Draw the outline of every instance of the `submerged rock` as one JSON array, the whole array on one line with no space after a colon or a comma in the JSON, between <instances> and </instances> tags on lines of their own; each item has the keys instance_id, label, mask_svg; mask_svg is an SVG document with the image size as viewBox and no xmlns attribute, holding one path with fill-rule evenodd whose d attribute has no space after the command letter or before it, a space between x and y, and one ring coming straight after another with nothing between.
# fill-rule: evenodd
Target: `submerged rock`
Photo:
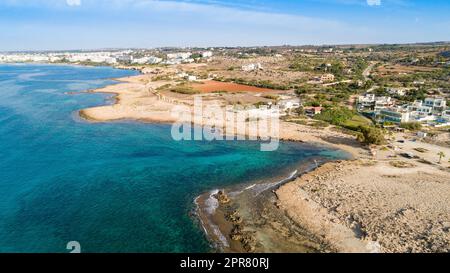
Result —
<instances>
[{"instance_id":1,"label":"submerged rock","mask_svg":"<svg viewBox=\"0 0 450 273\"><path fill-rule=\"evenodd\" d=\"M216 196L217 199L221 205L224 205L230 203L231 201L228 196L227 196L225 192L221 191L219 191Z\"/></svg>"},{"instance_id":2,"label":"submerged rock","mask_svg":"<svg viewBox=\"0 0 450 273\"><path fill-rule=\"evenodd\" d=\"M226 217L226 220L232 223L237 224L241 224L243 221L242 217L240 216L238 211L236 210L235 210L226 214L225 219Z\"/></svg>"}]
</instances>

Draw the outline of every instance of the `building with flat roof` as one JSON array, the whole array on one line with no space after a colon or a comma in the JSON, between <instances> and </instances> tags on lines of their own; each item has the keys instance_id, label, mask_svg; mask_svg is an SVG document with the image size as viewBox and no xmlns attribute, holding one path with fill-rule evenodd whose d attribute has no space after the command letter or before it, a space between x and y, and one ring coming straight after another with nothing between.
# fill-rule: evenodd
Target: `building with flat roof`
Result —
<instances>
[{"instance_id":1,"label":"building with flat roof","mask_svg":"<svg viewBox=\"0 0 450 273\"><path fill-rule=\"evenodd\" d=\"M380 110L377 115L377 119L378 119L382 122L405 123L410 121L410 113L407 111L405 111L400 108L386 108Z\"/></svg>"}]
</instances>

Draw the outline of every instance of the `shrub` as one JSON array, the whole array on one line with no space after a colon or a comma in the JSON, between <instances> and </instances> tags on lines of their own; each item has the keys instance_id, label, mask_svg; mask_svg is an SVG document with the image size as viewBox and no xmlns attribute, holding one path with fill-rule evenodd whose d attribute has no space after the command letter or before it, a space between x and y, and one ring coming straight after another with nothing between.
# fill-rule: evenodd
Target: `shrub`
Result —
<instances>
[{"instance_id":1,"label":"shrub","mask_svg":"<svg viewBox=\"0 0 450 273\"><path fill-rule=\"evenodd\" d=\"M330 108L325 110L320 114L316 115L315 118L319 120L325 121L338 126L342 125L347 121L351 119L352 119L355 114L353 111L343 107L333 107L335 108Z\"/></svg>"},{"instance_id":2,"label":"shrub","mask_svg":"<svg viewBox=\"0 0 450 273\"><path fill-rule=\"evenodd\" d=\"M385 143L385 141L384 134L382 130L378 128L366 126L359 126L359 131L362 133L358 135L358 140L363 143L370 145L370 144L381 145Z\"/></svg>"},{"instance_id":3,"label":"shrub","mask_svg":"<svg viewBox=\"0 0 450 273\"><path fill-rule=\"evenodd\" d=\"M179 85L170 89L171 92L177 93L190 95L193 94L197 94L200 93L192 88L192 87L182 84L180 85Z\"/></svg>"},{"instance_id":4,"label":"shrub","mask_svg":"<svg viewBox=\"0 0 450 273\"><path fill-rule=\"evenodd\" d=\"M414 131L420 130L422 127L421 123L417 122L409 122L405 123L401 123L400 126L401 128L409 130Z\"/></svg>"},{"instance_id":5,"label":"shrub","mask_svg":"<svg viewBox=\"0 0 450 273\"><path fill-rule=\"evenodd\" d=\"M272 100L278 100L279 98L280 97L276 95L272 95L268 94L270 95L265 95L261 97Z\"/></svg>"}]
</instances>

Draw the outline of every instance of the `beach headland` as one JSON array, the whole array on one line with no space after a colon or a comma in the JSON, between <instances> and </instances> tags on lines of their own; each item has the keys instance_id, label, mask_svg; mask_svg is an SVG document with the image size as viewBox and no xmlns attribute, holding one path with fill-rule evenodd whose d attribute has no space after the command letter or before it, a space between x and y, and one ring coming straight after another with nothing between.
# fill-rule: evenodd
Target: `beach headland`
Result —
<instances>
[{"instance_id":1,"label":"beach headland","mask_svg":"<svg viewBox=\"0 0 450 273\"><path fill-rule=\"evenodd\" d=\"M380 150L376 158L352 136L340 132L331 126L327 128L315 128L305 125L280 121L280 140L315 143L341 149L352 155L353 160L327 163L321 166L299 166L298 171L301 175L285 180L290 174L280 174L279 180L258 182L236 188L215 190L199 196L196 200L198 216L207 235L218 251L233 252L448 252L450 244L450 202L448 194L450 190L450 173L440 166L416 159L402 159L401 164L395 164L400 159L392 156L393 151ZM170 84L170 80L155 80L156 75L149 74L120 79L120 83L90 92L116 94L116 104L81 110L80 116L93 122L103 122L129 119L145 122L171 123L177 120L169 114L175 105L193 106L192 95L157 91L160 87ZM201 94L207 103L225 103L219 94ZM404 152L412 148L404 146Z\"/></svg>"}]
</instances>

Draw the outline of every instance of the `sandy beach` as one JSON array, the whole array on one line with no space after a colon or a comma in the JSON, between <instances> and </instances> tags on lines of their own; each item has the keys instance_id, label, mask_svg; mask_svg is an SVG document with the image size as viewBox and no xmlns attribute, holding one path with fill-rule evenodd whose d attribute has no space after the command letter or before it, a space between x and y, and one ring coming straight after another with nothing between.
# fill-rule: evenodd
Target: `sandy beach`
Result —
<instances>
[{"instance_id":1,"label":"sandy beach","mask_svg":"<svg viewBox=\"0 0 450 273\"><path fill-rule=\"evenodd\" d=\"M192 96L172 93L170 94L158 92L157 89L162 86L167 85L169 81L151 81L153 77L146 75L137 76L119 79L120 83L95 90L91 90L92 93L107 93L116 95L114 104L85 109L79 112L81 117L94 122L101 122L121 120L136 120L144 122L171 123L177 121L177 117L171 115L173 108L178 105L189 107L193 106L194 101ZM366 150L352 137L334 130L333 127L325 128L315 128L308 126L281 121L280 126L279 139L283 140L320 143L330 145L344 150L357 157L368 154ZM201 95L204 102L211 104L217 104L223 106L225 103L219 95L211 94ZM207 125L211 122L206 118L203 118L200 125ZM248 130L245 135L250 136ZM236 123L233 131L236 131ZM249 125L253 121L248 121Z\"/></svg>"},{"instance_id":2,"label":"sandy beach","mask_svg":"<svg viewBox=\"0 0 450 273\"><path fill-rule=\"evenodd\" d=\"M267 187L257 199L245 194L255 189L247 189L238 194L227 194L234 189L224 189L224 197L217 196L218 192L206 193L197 199L199 216L210 239L220 243L224 252L450 252L450 176L448 163L436 164L436 153L441 150L450 155L450 149L429 144L423 144L427 151L419 154L413 150L421 143L409 140L390 148L380 148L375 158L351 136L342 133L332 127L318 128L282 121L280 125L280 139L323 144L346 151L354 157L354 161L328 163L291 181L272 187ZM121 83L90 92L111 93L116 94L116 104L81 110L79 115L93 122L102 122L127 119L149 122L171 123L177 120L169 114L175 105L192 106L193 100L191 95L162 93L157 91L159 87L166 85L168 81L152 81L150 74L121 79ZM225 105L223 99L217 94L201 94L205 102ZM212 198L217 200L215 213L208 216L206 211ZM413 152L419 156L411 159L400 157L400 152ZM207 120L202 120L201 125L209 124ZM396 135L400 139L404 139L404 135ZM303 166L304 171L312 166Z\"/></svg>"}]
</instances>

